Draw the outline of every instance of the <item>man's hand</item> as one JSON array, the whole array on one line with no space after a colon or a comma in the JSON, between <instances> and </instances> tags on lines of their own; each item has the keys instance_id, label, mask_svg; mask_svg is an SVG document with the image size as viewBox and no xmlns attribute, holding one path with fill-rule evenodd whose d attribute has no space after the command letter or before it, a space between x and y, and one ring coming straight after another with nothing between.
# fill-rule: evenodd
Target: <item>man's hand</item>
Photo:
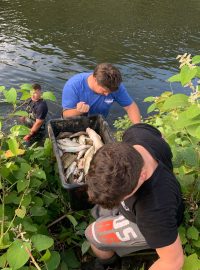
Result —
<instances>
[{"instance_id":1,"label":"man's hand","mask_svg":"<svg viewBox=\"0 0 200 270\"><path fill-rule=\"evenodd\" d=\"M77 102L76 110L81 113L87 113L89 111L90 107L89 105L84 102L79 102L78 104Z\"/></svg>"},{"instance_id":2,"label":"man's hand","mask_svg":"<svg viewBox=\"0 0 200 270\"><path fill-rule=\"evenodd\" d=\"M33 135L29 134L25 136L24 136L23 140L27 142L29 142L32 136Z\"/></svg>"}]
</instances>

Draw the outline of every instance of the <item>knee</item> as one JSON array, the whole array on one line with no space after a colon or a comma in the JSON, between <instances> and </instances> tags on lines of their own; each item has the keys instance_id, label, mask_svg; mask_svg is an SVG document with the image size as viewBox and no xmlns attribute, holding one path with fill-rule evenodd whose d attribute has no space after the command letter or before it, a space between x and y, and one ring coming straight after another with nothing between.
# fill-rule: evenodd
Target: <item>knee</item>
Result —
<instances>
[{"instance_id":1,"label":"knee","mask_svg":"<svg viewBox=\"0 0 200 270\"><path fill-rule=\"evenodd\" d=\"M92 224L94 223L91 224L87 227L85 231L85 235L87 239L90 243L94 241L92 241L93 239L92 228Z\"/></svg>"}]
</instances>

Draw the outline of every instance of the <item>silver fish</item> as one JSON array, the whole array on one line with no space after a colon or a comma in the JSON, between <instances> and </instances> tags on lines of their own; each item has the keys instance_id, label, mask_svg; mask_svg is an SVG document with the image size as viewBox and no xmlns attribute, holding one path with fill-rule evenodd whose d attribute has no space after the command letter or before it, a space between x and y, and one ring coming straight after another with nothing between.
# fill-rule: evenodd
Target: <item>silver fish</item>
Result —
<instances>
[{"instance_id":1,"label":"silver fish","mask_svg":"<svg viewBox=\"0 0 200 270\"><path fill-rule=\"evenodd\" d=\"M87 149L91 146L85 145L81 145L77 146L68 146L60 149L64 150L62 151L65 152L75 153L79 152L84 149Z\"/></svg>"},{"instance_id":2,"label":"silver fish","mask_svg":"<svg viewBox=\"0 0 200 270\"><path fill-rule=\"evenodd\" d=\"M63 168L66 169L76 160L77 156L77 155L71 153L67 153L67 152L63 154L61 158L62 164L63 164Z\"/></svg>"},{"instance_id":3,"label":"silver fish","mask_svg":"<svg viewBox=\"0 0 200 270\"><path fill-rule=\"evenodd\" d=\"M68 138L63 139L57 140L57 143L64 146L80 146L80 144L77 144L79 143L73 141Z\"/></svg>"},{"instance_id":4,"label":"silver fish","mask_svg":"<svg viewBox=\"0 0 200 270\"><path fill-rule=\"evenodd\" d=\"M66 180L68 180L69 176L74 173L74 171L76 168L76 162L75 161L67 168L66 175Z\"/></svg>"},{"instance_id":5,"label":"silver fish","mask_svg":"<svg viewBox=\"0 0 200 270\"><path fill-rule=\"evenodd\" d=\"M69 138L70 138L78 137L82 135L86 135L88 134L84 131L80 131L80 132L75 133L70 136Z\"/></svg>"},{"instance_id":6,"label":"silver fish","mask_svg":"<svg viewBox=\"0 0 200 270\"><path fill-rule=\"evenodd\" d=\"M91 128L87 128L86 131L89 136L93 141L93 144L95 148L95 152L104 145L103 144L103 143L100 136L92 129Z\"/></svg>"},{"instance_id":7,"label":"silver fish","mask_svg":"<svg viewBox=\"0 0 200 270\"><path fill-rule=\"evenodd\" d=\"M57 139L63 139L71 136L72 135L74 134L71 132L60 132L56 138Z\"/></svg>"},{"instance_id":8,"label":"silver fish","mask_svg":"<svg viewBox=\"0 0 200 270\"><path fill-rule=\"evenodd\" d=\"M84 157L84 171L85 175L87 174L90 166L90 163L92 159L95 152L95 147L93 146L91 146L87 151Z\"/></svg>"}]
</instances>

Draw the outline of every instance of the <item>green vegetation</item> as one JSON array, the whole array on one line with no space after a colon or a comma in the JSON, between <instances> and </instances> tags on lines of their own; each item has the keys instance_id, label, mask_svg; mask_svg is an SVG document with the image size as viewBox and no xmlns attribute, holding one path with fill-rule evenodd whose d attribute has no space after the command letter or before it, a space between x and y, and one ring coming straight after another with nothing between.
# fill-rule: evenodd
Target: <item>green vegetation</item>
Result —
<instances>
[{"instance_id":1,"label":"green vegetation","mask_svg":"<svg viewBox=\"0 0 200 270\"><path fill-rule=\"evenodd\" d=\"M43 147L34 144L28 149L22 144L22 137L30 132L27 127L20 125L15 125L5 135L6 120L15 117L28 115L22 109L21 103L27 100L30 96L31 87L28 83L17 90L13 88L8 90L0 86L0 91L6 102L12 105L13 110L6 118L0 120L0 245L0 268L6 270L47 269L52 270L56 269L67 270L78 268L83 255L88 251L89 245L84 236L84 231L91 218L87 211L71 212L66 192L60 188L59 179L57 168L52 152L51 142L47 138ZM198 270L200 266L200 176L200 106L199 102L200 96L200 56L196 56L191 59L189 54L180 57L181 64L179 73L169 78L169 82L180 82L183 87L189 87L188 95L180 93L174 95L172 91L162 93L159 97L149 97L144 100L152 103L148 109L148 113L154 113L144 121L159 128L165 138L172 148L173 156L174 171L181 185L186 206L184 222L180 229L180 234L186 257L183 270ZM120 140L122 132L132 125L126 116L114 122L117 129L116 136ZM55 100L54 95L50 92L45 92L43 98Z\"/></svg>"},{"instance_id":2,"label":"green vegetation","mask_svg":"<svg viewBox=\"0 0 200 270\"><path fill-rule=\"evenodd\" d=\"M87 222L89 218L86 212L81 211L74 213L70 211L66 191L60 189L58 173L54 158L52 154L52 144L47 138L43 147L37 146L36 144L27 149L22 142L23 136L29 133L29 129L21 125L16 125L11 128L9 132L4 133L6 121L17 116L25 116L28 114L20 108L22 108L21 103L27 100L30 96L31 86L28 84L23 84L19 90L12 88L6 91L5 87L1 87L0 90L6 102L11 104L13 110L5 119L1 119L0 124L0 231L0 268L6 270L47 269L51 270L58 269L58 265L61 270L77 268L80 264L80 257L87 252L89 246L88 242L84 239L84 231L87 226ZM44 92L43 97L54 101L56 97L50 92Z\"/></svg>"},{"instance_id":3,"label":"green vegetation","mask_svg":"<svg viewBox=\"0 0 200 270\"><path fill-rule=\"evenodd\" d=\"M178 56L180 64L180 72L167 80L171 83L174 82L180 82L183 87L187 87L189 91L187 95L181 93L175 94L171 91L162 93L159 97L148 97L143 101L152 103L148 109L148 113L154 112L154 114L145 119L145 122L156 126L162 133L167 142L170 144L173 154L173 158L174 172L181 185L186 207L184 222L179 231L184 248L186 258L183 270L196 270L200 269L200 183L200 99L200 55L192 58L189 55L185 54L182 56ZM116 136L120 141L122 132L132 125L126 116L115 121L115 126L118 130Z\"/></svg>"}]
</instances>

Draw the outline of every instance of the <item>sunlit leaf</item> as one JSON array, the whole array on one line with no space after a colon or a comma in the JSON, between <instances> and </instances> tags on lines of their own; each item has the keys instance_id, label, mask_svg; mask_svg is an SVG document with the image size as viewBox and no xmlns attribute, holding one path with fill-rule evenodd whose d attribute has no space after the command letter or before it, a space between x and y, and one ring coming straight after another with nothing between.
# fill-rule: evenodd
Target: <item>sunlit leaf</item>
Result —
<instances>
[{"instance_id":1,"label":"sunlit leaf","mask_svg":"<svg viewBox=\"0 0 200 270\"><path fill-rule=\"evenodd\" d=\"M18 136L23 135L21 136L27 135L30 131L31 130L27 127L23 125L17 125L13 126L10 130L11 132L14 136Z\"/></svg>"},{"instance_id":2,"label":"sunlit leaf","mask_svg":"<svg viewBox=\"0 0 200 270\"><path fill-rule=\"evenodd\" d=\"M197 55L192 58L192 62L193 64L197 64L200 63L200 55Z\"/></svg>"},{"instance_id":3,"label":"sunlit leaf","mask_svg":"<svg viewBox=\"0 0 200 270\"><path fill-rule=\"evenodd\" d=\"M13 115L27 117L28 115L29 114L25 111L16 111Z\"/></svg>"},{"instance_id":4,"label":"sunlit leaf","mask_svg":"<svg viewBox=\"0 0 200 270\"><path fill-rule=\"evenodd\" d=\"M23 205L21 208L17 208L15 211L15 214L19 217L23 219L25 217L26 213L26 209Z\"/></svg>"},{"instance_id":5,"label":"sunlit leaf","mask_svg":"<svg viewBox=\"0 0 200 270\"><path fill-rule=\"evenodd\" d=\"M169 80L166 81L173 82L180 82L181 81L181 77L179 73L175 75L174 75L167 79Z\"/></svg>"},{"instance_id":6,"label":"sunlit leaf","mask_svg":"<svg viewBox=\"0 0 200 270\"><path fill-rule=\"evenodd\" d=\"M9 150L14 154L12 155L17 155L18 151L18 147L19 145L17 141L15 140L17 139L11 138L7 141L7 142L9 146Z\"/></svg>"},{"instance_id":7,"label":"sunlit leaf","mask_svg":"<svg viewBox=\"0 0 200 270\"><path fill-rule=\"evenodd\" d=\"M47 92L43 92L42 96L43 98L43 99L47 100L56 101L56 97L55 96L52 92L48 91Z\"/></svg>"},{"instance_id":8,"label":"sunlit leaf","mask_svg":"<svg viewBox=\"0 0 200 270\"><path fill-rule=\"evenodd\" d=\"M29 243L26 243L20 240L15 240L9 248L7 252L7 260L9 264L12 268L14 270L18 269L24 265L27 262L29 258L29 254L27 253L26 248L31 249L31 247Z\"/></svg>"},{"instance_id":9,"label":"sunlit leaf","mask_svg":"<svg viewBox=\"0 0 200 270\"><path fill-rule=\"evenodd\" d=\"M197 72L197 69L196 68L190 69L188 66L184 65L181 69L180 75L180 79L182 86L183 86L190 82L195 76Z\"/></svg>"},{"instance_id":10,"label":"sunlit leaf","mask_svg":"<svg viewBox=\"0 0 200 270\"><path fill-rule=\"evenodd\" d=\"M6 101L6 102L10 103L15 104L17 99L17 92L15 88L11 88L10 90L5 90L3 91Z\"/></svg>"},{"instance_id":11,"label":"sunlit leaf","mask_svg":"<svg viewBox=\"0 0 200 270\"><path fill-rule=\"evenodd\" d=\"M199 270L200 268L200 260L198 258L197 254L192 254L189 256L185 256L184 265L182 269L183 270Z\"/></svg>"},{"instance_id":12,"label":"sunlit leaf","mask_svg":"<svg viewBox=\"0 0 200 270\"><path fill-rule=\"evenodd\" d=\"M166 99L162 108L163 110L167 110L174 109L178 107L183 107L187 106L189 102L188 101L188 96L187 96L183 94L175 94Z\"/></svg>"},{"instance_id":13,"label":"sunlit leaf","mask_svg":"<svg viewBox=\"0 0 200 270\"><path fill-rule=\"evenodd\" d=\"M33 89L31 84L25 83L27 84L23 84L19 87L22 89L27 90L32 90Z\"/></svg>"},{"instance_id":14,"label":"sunlit leaf","mask_svg":"<svg viewBox=\"0 0 200 270\"><path fill-rule=\"evenodd\" d=\"M146 98L145 97L144 102L152 102L156 99L154 98L156 97L150 96Z\"/></svg>"},{"instance_id":15,"label":"sunlit leaf","mask_svg":"<svg viewBox=\"0 0 200 270\"><path fill-rule=\"evenodd\" d=\"M5 157L8 158L12 158L10 157L16 156L9 150L8 149L5 153ZM17 154L15 155L23 155L25 152L25 150L21 149L17 149Z\"/></svg>"}]
</instances>

